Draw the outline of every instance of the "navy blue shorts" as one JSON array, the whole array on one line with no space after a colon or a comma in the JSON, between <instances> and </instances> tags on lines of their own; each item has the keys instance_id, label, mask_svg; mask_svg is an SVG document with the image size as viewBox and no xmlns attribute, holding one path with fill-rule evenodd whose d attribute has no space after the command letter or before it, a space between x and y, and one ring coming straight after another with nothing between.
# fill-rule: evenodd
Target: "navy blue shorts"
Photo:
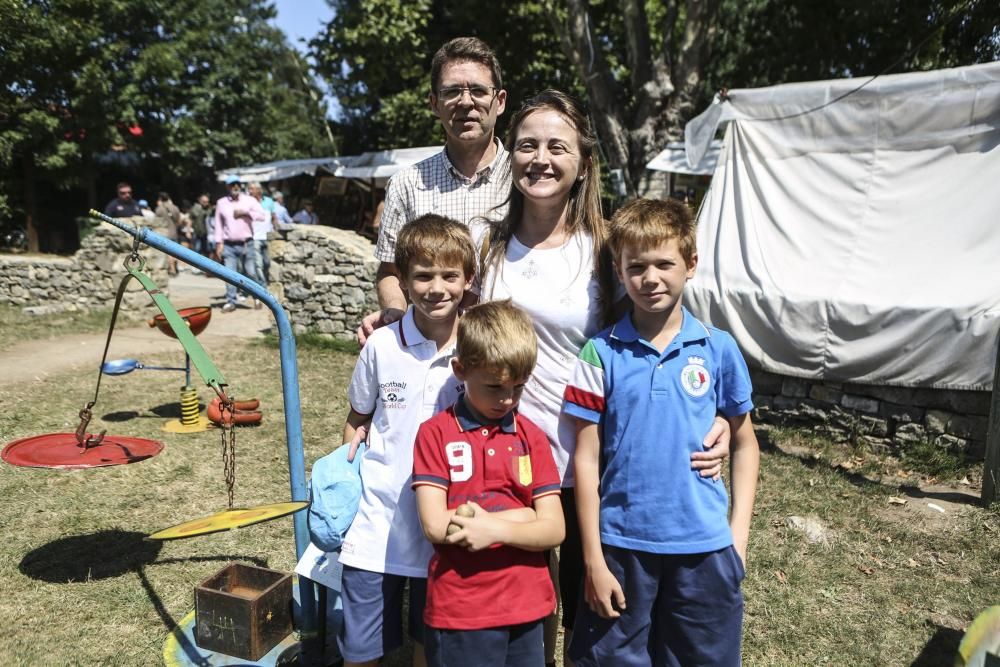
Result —
<instances>
[{"instance_id":1,"label":"navy blue shorts","mask_svg":"<svg viewBox=\"0 0 1000 667\"><path fill-rule=\"evenodd\" d=\"M741 559L732 547L701 554L653 554L603 545L607 566L622 585L627 606L618 619L604 619L591 611L582 595L569 653L577 667L604 665L647 667L740 666L743 601L740 585L745 575Z\"/></svg>"},{"instance_id":2,"label":"navy blue shorts","mask_svg":"<svg viewBox=\"0 0 1000 667\"><path fill-rule=\"evenodd\" d=\"M402 645L402 606L405 583L409 582L409 602L408 619L409 635L415 642L423 644L425 637L425 628L422 621L426 597L426 579L372 572L344 565L342 579L343 622L338 633L338 644L343 657L350 662L363 662L377 659Z\"/></svg>"},{"instance_id":3,"label":"navy blue shorts","mask_svg":"<svg viewBox=\"0 0 1000 667\"><path fill-rule=\"evenodd\" d=\"M544 666L543 621L539 620L525 624L478 630L446 630L427 627L425 651L428 667L467 667L472 664L481 667L540 667Z\"/></svg>"}]
</instances>

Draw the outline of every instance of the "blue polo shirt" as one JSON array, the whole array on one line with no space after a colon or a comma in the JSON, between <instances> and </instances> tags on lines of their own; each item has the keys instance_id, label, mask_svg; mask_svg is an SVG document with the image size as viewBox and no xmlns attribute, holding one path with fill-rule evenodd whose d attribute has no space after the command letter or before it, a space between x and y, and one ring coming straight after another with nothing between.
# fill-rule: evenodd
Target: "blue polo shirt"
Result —
<instances>
[{"instance_id":1,"label":"blue polo shirt","mask_svg":"<svg viewBox=\"0 0 1000 667\"><path fill-rule=\"evenodd\" d=\"M750 373L734 340L728 333L705 325L684 309L681 329L662 354L636 331L629 314L590 340L582 350L565 394L564 411L572 416L601 426L600 531L603 544L651 553L672 554L704 553L721 549L733 543L728 521L728 499L724 482L703 478L691 468L690 454L703 449L702 443L718 412L727 417L742 415L752 410Z\"/></svg>"}]
</instances>

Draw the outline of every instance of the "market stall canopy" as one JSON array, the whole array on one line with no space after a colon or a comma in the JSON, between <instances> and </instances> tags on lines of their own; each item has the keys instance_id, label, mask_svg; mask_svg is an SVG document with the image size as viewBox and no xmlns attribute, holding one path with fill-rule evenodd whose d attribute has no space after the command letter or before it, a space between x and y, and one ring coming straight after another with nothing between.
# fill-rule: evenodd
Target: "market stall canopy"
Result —
<instances>
[{"instance_id":1,"label":"market stall canopy","mask_svg":"<svg viewBox=\"0 0 1000 667\"><path fill-rule=\"evenodd\" d=\"M732 333L751 362L765 369L792 376L873 384L984 390L992 388L1000 315L1000 272L993 270L1000 255L1000 62L962 68L873 78L792 84L752 90L734 90L688 124L685 133L690 166L706 155L718 125L726 123L723 147L699 220L698 241L700 263L685 300L697 315Z\"/></svg>"},{"instance_id":2,"label":"market stall canopy","mask_svg":"<svg viewBox=\"0 0 1000 667\"><path fill-rule=\"evenodd\" d=\"M385 187L389 177L405 167L432 156L441 151L441 146L403 148L369 152L351 156L336 156L317 158L278 161L225 170L217 172L217 180L224 182L229 176L235 176L246 182L256 181L261 183L280 180L302 175L314 176L319 171L339 177L370 181L374 180L376 186Z\"/></svg>"},{"instance_id":3,"label":"market stall canopy","mask_svg":"<svg viewBox=\"0 0 1000 667\"><path fill-rule=\"evenodd\" d=\"M335 173L338 177L357 179L369 181L374 180L377 187L385 187L390 177L403 168L421 161L438 153L442 150L441 146L394 149L365 153L355 157L353 162L337 169Z\"/></svg>"},{"instance_id":4,"label":"market stall canopy","mask_svg":"<svg viewBox=\"0 0 1000 667\"><path fill-rule=\"evenodd\" d=\"M280 180L302 175L315 175L317 171L321 169L331 174L341 167L352 162L357 156L329 157L278 161L225 170L217 172L217 181L224 182L229 176L236 176L244 182L267 182Z\"/></svg>"},{"instance_id":5,"label":"market stall canopy","mask_svg":"<svg viewBox=\"0 0 1000 667\"><path fill-rule=\"evenodd\" d=\"M662 151L646 164L646 169L683 174L698 175L710 175L714 172L722 147L722 141L713 139L708 150L694 167L688 164L685 146L684 142L672 142Z\"/></svg>"}]
</instances>

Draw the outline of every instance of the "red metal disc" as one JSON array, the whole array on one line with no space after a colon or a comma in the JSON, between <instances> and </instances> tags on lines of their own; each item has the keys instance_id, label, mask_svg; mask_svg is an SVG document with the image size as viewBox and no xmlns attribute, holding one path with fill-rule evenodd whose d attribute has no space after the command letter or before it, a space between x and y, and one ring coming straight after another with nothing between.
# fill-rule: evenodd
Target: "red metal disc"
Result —
<instances>
[{"instance_id":1,"label":"red metal disc","mask_svg":"<svg viewBox=\"0 0 1000 667\"><path fill-rule=\"evenodd\" d=\"M196 307L184 308L177 310L178 314L188 325L195 336L201 333L208 325L212 314L211 307L206 306L204 307ZM167 335L176 338L176 335L163 314L157 314L150 322L150 326L154 326Z\"/></svg>"},{"instance_id":2,"label":"red metal disc","mask_svg":"<svg viewBox=\"0 0 1000 667\"><path fill-rule=\"evenodd\" d=\"M84 449L79 446L74 433L55 433L29 437L11 442L5 446L0 457L11 465L30 467L72 469L119 465L139 462L152 457L161 452L164 446L161 442L140 438L112 435L106 435L100 444Z\"/></svg>"}]
</instances>

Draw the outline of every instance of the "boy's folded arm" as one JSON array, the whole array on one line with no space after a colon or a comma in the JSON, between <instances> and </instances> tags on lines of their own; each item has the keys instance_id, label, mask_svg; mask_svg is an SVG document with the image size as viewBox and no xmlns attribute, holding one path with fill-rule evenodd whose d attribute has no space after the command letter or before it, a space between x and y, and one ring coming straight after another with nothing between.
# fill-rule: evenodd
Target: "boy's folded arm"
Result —
<instances>
[{"instance_id":1,"label":"boy's folded arm","mask_svg":"<svg viewBox=\"0 0 1000 667\"><path fill-rule=\"evenodd\" d=\"M493 516L508 521L518 523L524 523L536 520L537 514L533 507L525 507L521 508L511 509L492 513Z\"/></svg>"},{"instance_id":2,"label":"boy's folded arm","mask_svg":"<svg viewBox=\"0 0 1000 667\"><path fill-rule=\"evenodd\" d=\"M527 521L519 520L526 516L519 510L508 510L504 512L490 513L474 503L470 503L475 510L475 516L471 517L454 516L449 520L463 529L447 538L448 543L463 546L474 551L486 548L493 544L503 544L529 551L542 551L560 545L565 536L565 523L558 495L553 493L535 499L534 504L535 519ZM515 511L515 519L505 516Z\"/></svg>"},{"instance_id":3,"label":"boy's folded arm","mask_svg":"<svg viewBox=\"0 0 1000 667\"><path fill-rule=\"evenodd\" d=\"M419 518L425 535L432 544L441 544L446 543L447 527L455 512L447 508L447 491L439 487L430 485L419 485L414 487Z\"/></svg>"},{"instance_id":4,"label":"boy's folded arm","mask_svg":"<svg viewBox=\"0 0 1000 667\"><path fill-rule=\"evenodd\" d=\"M730 418L732 430L731 487L732 508L730 515L730 526L733 534L734 546L746 564L748 538L759 473L759 447L749 413L745 414Z\"/></svg>"}]
</instances>

